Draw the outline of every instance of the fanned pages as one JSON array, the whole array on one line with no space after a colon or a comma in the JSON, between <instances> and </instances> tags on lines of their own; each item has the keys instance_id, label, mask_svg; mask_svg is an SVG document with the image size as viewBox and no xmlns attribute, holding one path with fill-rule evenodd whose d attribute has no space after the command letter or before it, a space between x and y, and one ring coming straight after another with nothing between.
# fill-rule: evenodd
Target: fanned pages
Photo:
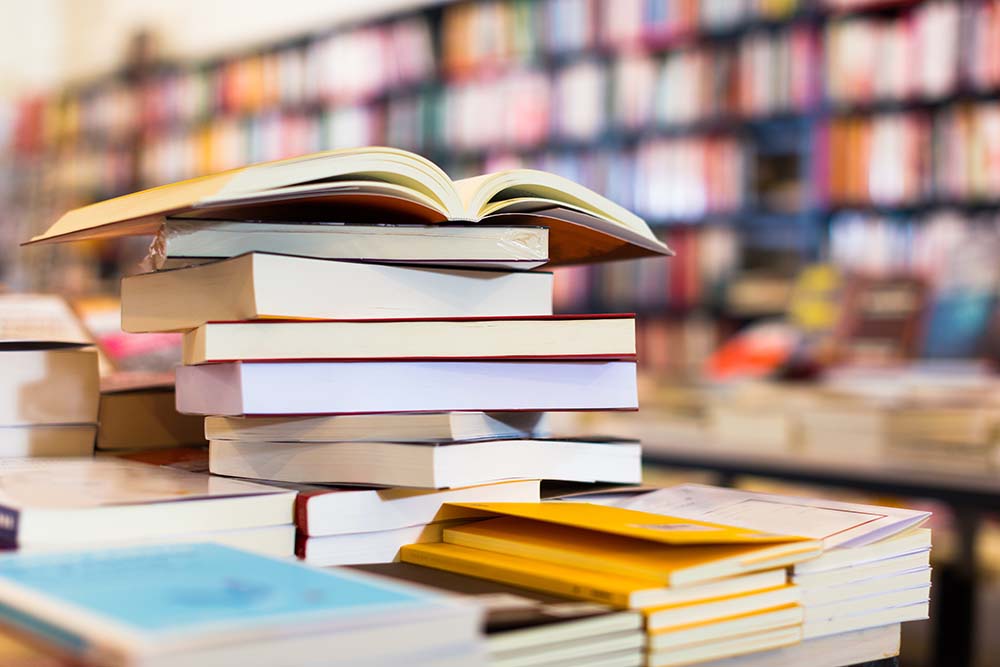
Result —
<instances>
[{"instance_id":1,"label":"fanned pages","mask_svg":"<svg viewBox=\"0 0 1000 667\"><path fill-rule=\"evenodd\" d=\"M28 243L56 242L157 233L164 216L248 220L418 224L464 221L486 224L546 226L550 232L550 257L552 264L570 264L672 253L642 219L600 195L561 176L534 170L511 170L453 182L437 165L414 153L386 147L368 147L329 151L251 166L137 192L69 211L46 231Z\"/></svg>"}]
</instances>

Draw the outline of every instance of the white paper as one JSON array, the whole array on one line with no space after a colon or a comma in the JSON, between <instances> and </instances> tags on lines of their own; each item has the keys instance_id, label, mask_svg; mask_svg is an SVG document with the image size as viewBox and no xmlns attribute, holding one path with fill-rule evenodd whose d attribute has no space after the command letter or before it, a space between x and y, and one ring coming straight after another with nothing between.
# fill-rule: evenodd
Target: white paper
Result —
<instances>
[{"instance_id":1,"label":"white paper","mask_svg":"<svg viewBox=\"0 0 1000 667\"><path fill-rule=\"evenodd\" d=\"M620 506L630 509L687 519L711 522L772 533L822 539L826 548L863 546L886 538L923 523L931 516L929 512L842 502L821 499L748 492L724 488L689 484L659 490L624 500Z\"/></svg>"}]
</instances>

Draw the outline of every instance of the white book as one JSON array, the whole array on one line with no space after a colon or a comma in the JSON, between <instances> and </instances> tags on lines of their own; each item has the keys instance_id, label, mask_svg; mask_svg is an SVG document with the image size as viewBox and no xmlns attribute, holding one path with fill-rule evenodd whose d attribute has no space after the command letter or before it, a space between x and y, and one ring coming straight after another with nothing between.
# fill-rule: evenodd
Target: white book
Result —
<instances>
[{"instance_id":1,"label":"white book","mask_svg":"<svg viewBox=\"0 0 1000 667\"><path fill-rule=\"evenodd\" d=\"M811 667L840 667L871 662L897 656L900 651L901 627L899 623L806 639L799 643L786 647L738 657L703 663L698 667L800 667L804 665Z\"/></svg>"},{"instance_id":2,"label":"white book","mask_svg":"<svg viewBox=\"0 0 1000 667\"><path fill-rule=\"evenodd\" d=\"M927 619L929 615L929 601L925 600L908 605L876 610L830 619L806 619L803 624L803 638L808 639L827 636L907 622Z\"/></svg>"},{"instance_id":3,"label":"white book","mask_svg":"<svg viewBox=\"0 0 1000 667\"><path fill-rule=\"evenodd\" d=\"M304 536L321 536L390 530L427 524L445 518L457 518L467 515L461 509L452 507L442 510L443 503L488 502L540 502L539 480L520 480L442 490L403 488L367 489L302 486L296 499L296 524Z\"/></svg>"},{"instance_id":4,"label":"white book","mask_svg":"<svg viewBox=\"0 0 1000 667\"><path fill-rule=\"evenodd\" d=\"M183 362L188 365L232 361L348 360L559 359L629 359L635 357L635 323L632 315L563 315L547 317L467 318L391 320L377 320L210 322L186 333L183 342Z\"/></svg>"},{"instance_id":5,"label":"white book","mask_svg":"<svg viewBox=\"0 0 1000 667\"><path fill-rule=\"evenodd\" d=\"M695 484L686 484L641 495L628 501L621 506L631 509L709 522L713 522L772 533L822 539L825 548L865 546L921 525L930 517L930 512L819 499L753 492Z\"/></svg>"},{"instance_id":6,"label":"white book","mask_svg":"<svg viewBox=\"0 0 1000 667\"><path fill-rule=\"evenodd\" d=\"M353 260L381 263L427 264L454 267L530 269L548 262L548 228L535 226L376 224L249 222L217 220L166 219L150 248L150 258L157 269L175 268L255 252L261 252L326 259Z\"/></svg>"},{"instance_id":7,"label":"white book","mask_svg":"<svg viewBox=\"0 0 1000 667\"><path fill-rule=\"evenodd\" d=\"M918 569L925 569L930 567L930 549L925 549L918 552L857 565L824 571L798 574L793 571L791 579L794 583L804 586L824 588L863 581L868 581Z\"/></svg>"},{"instance_id":8,"label":"white book","mask_svg":"<svg viewBox=\"0 0 1000 667\"><path fill-rule=\"evenodd\" d=\"M930 583L925 583L912 588L871 594L848 600L842 600L819 605L804 605L804 625L837 621L853 616L863 615L889 609L927 603L930 595Z\"/></svg>"},{"instance_id":9,"label":"white book","mask_svg":"<svg viewBox=\"0 0 1000 667\"><path fill-rule=\"evenodd\" d=\"M527 316L552 315L552 277L551 273L408 267L294 257L260 253L252 253L209 264L180 269L128 276L122 279L122 328L129 332L181 331L193 329L207 322L278 318L305 319L371 319Z\"/></svg>"},{"instance_id":10,"label":"white book","mask_svg":"<svg viewBox=\"0 0 1000 667\"><path fill-rule=\"evenodd\" d=\"M493 441L430 443L274 443L211 441L209 449L210 472L221 475L279 482L342 484L438 489L469 486L518 479L543 479L564 481L633 484L641 482L641 448L637 442L550 440L501 440Z\"/></svg>"},{"instance_id":11,"label":"white book","mask_svg":"<svg viewBox=\"0 0 1000 667\"><path fill-rule=\"evenodd\" d=\"M188 533L291 524L295 492L274 487L117 459L66 458L36 459L0 459L0 542L22 546L41 544L71 544L152 540Z\"/></svg>"},{"instance_id":12,"label":"white book","mask_svg":"<svg viewBox=\"0 0 1000 667\"><path fill-rule=\"evenodd\" d=\"M440 541L443 528L450 525L455 525L461 521L447 521L380 531L301 538L296 548L296 555L309 564L324 567L393 562L397 557L399 550L405 545Z\"/></svg>"},{"instance_id":13,"label":"white book","mask_svg":"<svg viewBox=\"0 0 1000 667\"><path fill-rule=\"evenodd\" d=\"M207 440L226 440L266 442L333 442L356 441L423 442L450 440L470 441L515 438L546 437L550 434L545 413L535 412L437 412L439 413L341 415L333 416L272 418L264 417L229 417L209 416L204 419L204 435Z\"/></svg>"},{"instance_id":14,"label":"white book","mask_svg":"<svg viewBox=\"0 0 1000 667\"><path fill-rule=\"evenodd\" d=\"M624 631L616 633L560 643L549 646L543 651L535 650L519 652L512 652L499 656L491 655L491 666L501 665L503 667L546 667L551 664L569 663L574 665L581 664L577 661L587 660L599 655L624 651L639 651L645 647L645 637L643 633L635 631Z\"/></svg>"},{"instance_id":15,"label":"white book","mask_svg":"<svg viewBox=\"0 0 1000 667\"><path fill-rule=\"evenodd\" d=\"M838 585L824 586L800 586L802 594L802 605L810 607L861 599L868 596L921 587L931 586L931 567L924 567L883 577L862 580Z\"/></svg>"},{"instance_id":16,"label":"white book","mask_svg":"<svg viewBox=\"0 0 1000 667\"><path fill-rule=\"evenodd\" d=\"M849 548L831 549L815 559L796 564L793 568L794 575L802 575L842 569L848 567L879 563L896 557L929 551L931 547L931 529L919 528L865 546Z\"/></svg>"},{"instance_id":17,"label":"white book","mask_svg":"<svg viewBox=\"0 0 1000 667\"><path fill-rule=\"evenodd\" d=\"M525 410L529 411L637 409L636 362L505 362L433 362L240 362L177 367L176 374L177 409L183 413L210 415L290 415L355 413Z\"/></svg>"},{"instance_id":18,"label":"white book","mask_svg":"<svg viewBox=\"0 0 1000 667\"><path fill-rule=\"evenodd\" d=\"M114 540L103 540L70 544L54 543L38 543L19 547L18 551L24 553L42 553L92 548L99 549L129 546L167 544L215 543L262 555L282 558L295 557L296 528L294 524L286 524L226 530L214 530L202 532L193 532L176 535L149 537L141 539L120 541Z\"/></svg>"}]
</instances>

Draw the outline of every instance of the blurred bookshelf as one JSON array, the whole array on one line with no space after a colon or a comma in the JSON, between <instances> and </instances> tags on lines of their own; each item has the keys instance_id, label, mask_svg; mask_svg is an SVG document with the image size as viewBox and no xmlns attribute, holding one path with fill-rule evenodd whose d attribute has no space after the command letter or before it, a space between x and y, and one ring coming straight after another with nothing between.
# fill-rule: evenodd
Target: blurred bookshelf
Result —
<instances>
[{"instance_id":1,"label":"blurred bookshelf","mask_svg":"<svg viewBox=\"0 0 1000 667\"><path fill-rule=\"evenodd\" d=\"M142 240L51 249L17 248L67 208L143 188L252 163L330 148L371 144L391 145L425 154L456 178L517 165L556 171L597 190L649 219L679 256L561 271L557 275L557 308L562 311L637 311L642 321L639 343L646 365L668 373L695 366L727 334L748 321L782 312L793 277L802 266L820 259L865 274L915 273L942 290L955 282L955 270L976 285L997 284L990 248L1000 249L1000 0L465 0L347 26L337 26L206 61L130 63L114 74L0 105L0 279L10 288L115 293L119 274L130 270L145 252ZM745 281L765 286L753 303L738 303Z\"/></svg>"}]
</instances>

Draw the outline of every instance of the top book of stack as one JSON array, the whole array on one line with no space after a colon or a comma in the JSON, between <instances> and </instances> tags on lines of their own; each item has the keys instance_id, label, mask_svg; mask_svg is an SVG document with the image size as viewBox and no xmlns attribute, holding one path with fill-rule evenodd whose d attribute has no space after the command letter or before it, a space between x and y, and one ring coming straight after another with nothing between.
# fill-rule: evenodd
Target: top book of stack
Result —
<instances>
[{"instance_id":1,"label":"top book of stack","mask_svg":"<svg viewBox=\"0 0 1000 667\"><path fill-rule=\"evenodd\" d=\"M549 228L549 265L575 264L673 253L641 218L592 191L558 175L524 168L453 181L439 167L423 157L399 149L366 147L331 151L246 167L138 192L69 211L44 233L29 240L29 244L155 234L165 217L298 222L428 224L458 221L490 225L535 225Z\"/></svg>"}]
</instances>

